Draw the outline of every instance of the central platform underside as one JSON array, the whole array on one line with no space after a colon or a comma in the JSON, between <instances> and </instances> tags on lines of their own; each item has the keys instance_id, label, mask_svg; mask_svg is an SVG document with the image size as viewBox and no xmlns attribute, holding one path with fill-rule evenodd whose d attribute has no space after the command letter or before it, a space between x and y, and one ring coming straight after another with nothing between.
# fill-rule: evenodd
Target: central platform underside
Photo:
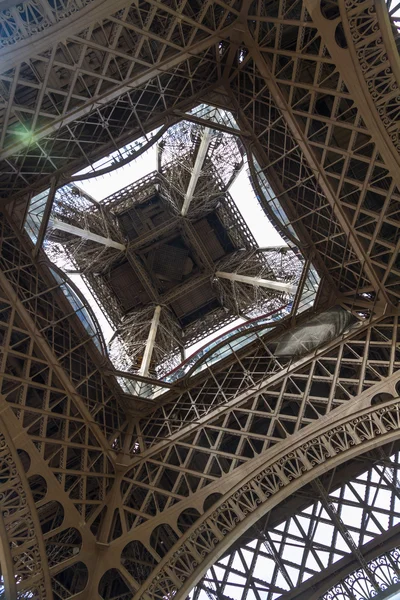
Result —
<instances>
[{"instance_id":1,"label":"central platform underside","mask_svg":"<svg viewBox=\"0 0 400 600\"><path fill-rule=\"evenodd\" d=\"M111 195L99 203L88 198L80 188L67 186L63 195L55 201L48 236L50 250L55 244L62 248L63 256L84 278L115 332L111 342L111 352L116 362L126 368L159 375L176 366L184 357L185 348L235 321L239 323L277 311L292 304L305 262L295 245L260 248L230 193L238 176L246 167L246 153L238 136L187 121L182 121L168 128L156 145L157 170ZM258 200L254 198L257 211L262 212ZM247 193L254 194L250 184Z\"/></svg>"}]
</instances>

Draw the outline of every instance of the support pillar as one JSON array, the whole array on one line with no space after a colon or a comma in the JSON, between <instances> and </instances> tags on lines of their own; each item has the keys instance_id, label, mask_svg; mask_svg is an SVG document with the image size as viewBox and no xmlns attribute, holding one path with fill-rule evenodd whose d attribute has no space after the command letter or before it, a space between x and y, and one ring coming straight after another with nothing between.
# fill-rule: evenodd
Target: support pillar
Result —
<instances>
[{"instance_id":1,"label":"support pillar","mask_svg":"<svg viewBox=\"0 0 400 600\"><path fill-rule=\"evenodd\" d=\"M186 216L188 212L201 171L203 167L206 156L211 140L212 134L212 130L209 128L205 128L202 137L200 145L191 177L185 196L184 201L181 212L182 216Z\"/></svg>"}]
</instances>

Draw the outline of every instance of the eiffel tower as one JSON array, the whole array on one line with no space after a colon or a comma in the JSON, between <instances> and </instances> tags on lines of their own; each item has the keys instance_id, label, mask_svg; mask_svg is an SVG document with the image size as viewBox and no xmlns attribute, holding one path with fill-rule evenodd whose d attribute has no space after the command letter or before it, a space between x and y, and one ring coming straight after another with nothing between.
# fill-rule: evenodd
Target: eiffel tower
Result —
<instances>
[{"instance_id":1,"label":"eiffel tower","mask_svg":"<svg viewBox=\"0 0 400 600\"><path fill-rule=\"evenodd\" d=\"M0 597L9 600L350 600L395 598L400 589L400 338L399 334L400 262L400 4L386 0L0 0L0 351ZM260 221L279 234L282 244L259 245L231 195L239 177L245 178ZM155 152L155 169L98 199L88 191L90 183L133 171L147 152ZM104 327L112 328L112 339L105 342Z\"/></svg>"}]
</instances>

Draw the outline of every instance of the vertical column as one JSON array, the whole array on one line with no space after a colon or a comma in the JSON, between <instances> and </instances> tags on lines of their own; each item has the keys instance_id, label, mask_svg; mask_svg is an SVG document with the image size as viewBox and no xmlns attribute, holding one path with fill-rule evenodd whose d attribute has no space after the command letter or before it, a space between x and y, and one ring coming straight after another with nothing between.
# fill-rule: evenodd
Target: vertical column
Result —
<instances>
[{"instance_id":1,"label":"vertical column","mask_svg":"<svg viewBox=\"0 0 400 600\"><path fill-rule=\"evenodd\" d=\"M155 308L147 341L142 363L139 374L143 376L147 376L149 372L156 336L160 319L161 306L157 305Z\"/></svg>"},{"instance_id":2,"label":"vertical column","mask_svg":"<svg viewBox=\"0 0 400 600\"><path fill-rule=\"evenodd\" d=\"M202 137L198 153L196 158L195 163L189 183L185 196L184 201L181 212L182 216L186 216L188 212L190 204L193 198L194 193L201 171L203 167L206 156L211 140L212 134L212 130L209 128L205 128Z\"/></svg>"}]
</instances>

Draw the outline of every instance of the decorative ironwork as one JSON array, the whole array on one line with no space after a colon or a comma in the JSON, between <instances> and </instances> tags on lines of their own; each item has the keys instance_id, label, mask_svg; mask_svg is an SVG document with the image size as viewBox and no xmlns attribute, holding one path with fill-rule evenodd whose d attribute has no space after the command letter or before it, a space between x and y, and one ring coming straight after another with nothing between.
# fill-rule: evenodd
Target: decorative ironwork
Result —
<instances>
[{"instance_id":1,"label":"decorative ironwork","mask_svg":"<svg viewBox=\"0 0 400 600\"><path fill-rule=\"evenodd\" d=\"M359 3L353 0L345 0L345 12L353 45L366 85L366 89L370 95L379 117L391 140L396 150L400 153L400 128L398 124L400 113L399 103L400 91L398 77L400 73L399 66L389 60L387 45L390 46L392 33L389 29L390 25L389 18L385 24L379 17L375 2L368 1ZM394 46L394 38L391 42Z\"/></svg>"},{"instance_id":2,"label":"decorative ironwork","mask_svg":"<svg viewBox=\"0 0 400 600\"><path fill-rule=\"evenodd\" d=\"M218 559L196 586L191 595L191 600L202 600L233 596L239 600L259 595L266 600L297 598L367 598L375 596L378 591L390 589L398 583L399 571L397 541L399 517L398 511L392 509L399 502L400 492L390 479L392 471L397 479L399 468L399 452L383 460L373 451L358 458L359 472L344 483L335 480L335 473L329 473L293 494L290 502L280 512L279 505L245 532L224 555Z\"/></svg>"},{"instance_id":3,"label":"decorative ironwork","mask_svg":"<svg viewBox=\"0 0 400 600\"><path fill-rule=\"evenodd\" d=\"M57 0L57 2L51 3L41 0L26 0L15 5L0 12L0 47L6 47L41 33L48 28L72 15L91 3L94 0Z\"/></svg>"}]
</instances>

